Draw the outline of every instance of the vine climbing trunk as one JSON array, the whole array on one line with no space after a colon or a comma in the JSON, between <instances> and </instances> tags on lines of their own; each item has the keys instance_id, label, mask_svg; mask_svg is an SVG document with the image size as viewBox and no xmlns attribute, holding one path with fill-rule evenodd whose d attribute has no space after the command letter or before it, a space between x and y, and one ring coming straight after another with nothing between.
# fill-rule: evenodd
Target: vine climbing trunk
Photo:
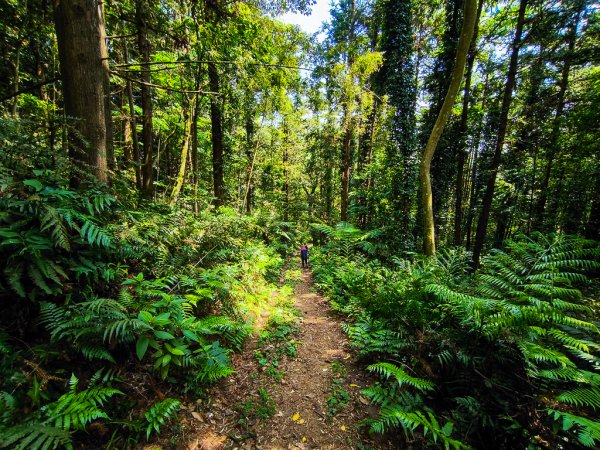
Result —
<instances>
[{"instance_id":1,"label":"vine climbing trunk","mask_svg":"<svg viewBox=\"0 0 600 450\"><path fill-rule=\"evenodd\" d=\"M465 5L465 10L463 23L450 83L447 93L431 133L424 149L420 167L420 185L421 189L424 220L423 240L425 254L430 256L435 254L435 238L432 190L430 172L432 159L438 142L441 136L444 127L451 113L462 79L468 51L474 31L475 24L477 20L477 0L466 0Z\"/></svg>"},{"instance_id":2,"label":"vine climbing trunk","mask_svg":"<svg viewBox=\"0 0 600 450\"><path fill-rule=\"evenodd\" d=\"M477 226L473 252L473 266L478 268L482 250L484 245L494 192L496 179L502 157L502 150L504 145L508 122L508 116L512 100L512 95L516 80L517 67L519 52L522 42L522 36L525 19L525 13L527 5L527 0L520 1L517 23L513 41L507 77L501 107L498 127L498 131L490 173L483 199L481 212Z\"/></svg>"},{"instance_id":3,"label":"vine climbing trunk","mask_svg":"<svg viewBox=\"0 0 600 450\"><path fill-rule=\"evenodd\" d=\"M184 121L184 136L180 160L179 168L175 184L172 191L169 202L169 206L173 207L177 201L184 182L186 170L186 165L188 160L188 156L194 121L195 97L193 99L184 101L184 105L182 114Z\"/></svg>"}]
</instances>

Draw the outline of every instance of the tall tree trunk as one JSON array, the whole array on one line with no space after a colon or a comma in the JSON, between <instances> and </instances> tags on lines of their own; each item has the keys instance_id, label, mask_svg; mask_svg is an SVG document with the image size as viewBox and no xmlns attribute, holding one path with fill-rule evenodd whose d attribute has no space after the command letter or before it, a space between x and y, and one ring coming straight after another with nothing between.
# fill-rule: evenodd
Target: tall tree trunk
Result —
<instances>
[{"instance_id":1,"label":"tall tree trunk","mask_svg":"<svg viewBox=\"0 0 600 450\"><path fill-rule=\"evenodd\" d=\"M352 131L350 114L346 106L344 117L344 130L345 128L344 136L342 141L341 176L340 217L341 221L348 221L348 206L349 184L351 161L351 149Z\"/></svg>"},{"instance_id":2,"label":"tall tree trunk","mask_svg":"<svg viewBox=\"0 0 600 450\"><path fill-rule=\"evenodd\" d=\"M199 213L198 196L199 166L198 159L198 128L199 104L198 94L195 95L195 107L192 121L191 142L191 165L193 177L193 196L194 194L193 209L194 213Z\"/></svg>"},{"instance_id":3,"label":"tall tree trunk","mask_svg":"<svg viewBox=\"0 0 600 450\"><path fill-rule=\"evenodd\" d=\"M431 163L436 147L447 121L450 116L463 76L468 50L471 42L477 17L477 0L466 0L463 24L460 38L458 43L456 56L449 88L435 123L424 150L420 167L420 182L424 219L424 228L423 237L425 254L430 256L435 254L435 239L432 192L430 173Z\"/></svg>"},{"instance_id":4,"label":"tall tree trunk","mask_svg":"<svg viewBox=\"0 0 600 450\"><path fill-rule=\"evenodd\" d=\"M585 237L596 240L600 240L600 167L598 167L596 171L595 189L592 194L590 214L588 218L587 224L585 225L584 232Z\"/></svg>"},{"instance_id":5,"label":"tall tree trunk","mask_svg":"<svg viewBox=\"0 0 600 450\"><path fill-rule=\"evenodd\" d=\"M107 151L107 143L104 88L105 77L102 56L101 41L104 34L99 20L98 3L94 0L55 0L54 16L64 92L65 115L78 119L74 125L78 132L69 134L69 155L79 171L91 172L100 182L108 182ZM73 174L71 184L77 186L81 180L81 172Z\"/></svg>"},{"instance_id":6,"label":"tall tree trunk","mask_svg":"<svg viewBox=\"0 0 600 450\"><path fill-rule=\"evenodd\" d=\"M175 184L172 191L169 202L169 206L173 207L177 201L184 183L186 168L186 164L188 160L188 155L194 119L195 100L190 101L185 98L182 112L184 121L184 134L181 154L179 168Z\"/></svg>"},{"instance_id":7,"label":"tall tree trunk","mask_svg":"<svg viewBox=\"0 0 600 450\"><path fill-rule=\"evenodd\" d=\"M515 34L513 41L506 83L501 108L496 143L488 181L482 204L482 209L477 226L473 254L473 266L478 267L487 232L487 227L495 188L495 184L502 157L502 150L504 145L508 122L508 116L512 100L512 95L516 80L518 57L521 44L526 9L528 0L520 0L519 10Z\"/></svg>"},{"instance_id":8,"label":"tall tree trunk","mask_svg":"<svg viewBox=\"0 0 600 450\"><path fill-rule=\"evenodd\" d=\"M463 238L462 234L464 185L464 168L467 157L467 137L468 115L469 108L472 73L477 52L478 28L479 19L481 15L483 4L483 0L479 0L477 11L477 17L475 27L468 54L461 115L459 127L460 139L460 147L458 151L457 172L456 178L455 197L454 232L454 245L461 246Z\"/></svg>"},{"instance_id":9,"label":"tall tree trunk","mask_svg":"<svg viewBox=\"0 0 600 450\"><path fill-rule=\"evenodd\" d=\"M12 100L11 113L14 118L18 117L17 116L18 100L18 95L20 79L20 64L22 44L22 38L19 34L18 38L13 71L12 90L14 96Z\"/></svg>"},{"instance_id":10,"label":"tall tree trunk","mask_svg":"<svg viewBox=\"0 0 600 450\"><path fill-rule=\"evenodd\" d=\"M136 17L138 45L142 64L141 71L141 81L142 123L143 160L142 173L142 188L143 192L146 197L151 197L153 193L153 138L152 119L153 115L150 82L151 82L149 62L150 62L150 44L148 40L147 33L148 8L146 0L136 0Z\"/></svg>"},{"instance_id":11,"label":"tall tree trunk","mask_svg":"<svg viewBox=\"0 0 600 450\"><path fill-rule=\"evenodd\" d=\"M254 142L254 122L253 111L248 111L247 113L245 126L246 130L246 151L247 163L245 181L246 188L243 193L244 197L242 203L242 211L245 207L246 214L250 215L252 209L253 197L252 176L255 157Z\"/></svg>"},{"instance_id":12,"label":"tall tree trunk","mask_svg":"<svg viewBox=\"0 0 600 450\"><path fill-rule=\"evenodd\" d=\"M109 62L109 56L107 44L107 40L104 15L104 5L103 0L98 0L98 6L99 26L101 34L100 46L102 59L103 71L104 103L104 116L106 127L107 166L110 171L114 172L116 165L114 153L113 133L112 110Z\"/></svg>"},{"instance_id":13,"label":"tall tree trunk","mask_svg":"<svg viewBox=\"0 0 600 450\"><path fill-rule=\"evenodd\" d=\"M364 177L364 172L370 165L373 148L373 143L374 139L376 122L379 108L379 102L375 99L363 137L360 140L360 150L358 160L358 171ZM369 218L369 205L368 196L371 184L371 176L369 173L362 181L361 185L362 193L359 199L359 213L358 222L360 228L366 228Z\"/></svg>"},{"instance_id":14,"label":"tall tree trunk","mask_svg":"<svg viewBox=\"0 0 600 450\"><path fill-rule=\"evenodd\" d=\"M210 103L211 133L212 149L213 181L214 204L216 208L224 205L225 201L224 170L224 164L223 159L224 153L222 125L222 114L220 100L218 96L212 96ZM208 66L209 84L211 92L220 93L220 78L215 64L211 62Z\"/></svg>"},{"instance_id":15,"label":"tall tree trunk","mask_svg":"<svg viewBox=\"0 0 600 450\"><path fill-rule=\"evenodd\" d=\"M564 112L566 92L568 88L570 71L572 62L572 57L577 37L577 30L585 4L585 0L577 0L575 14L567 36L567 50L562 68L558 96L557 105L549 141L549 146L544 174L540 188L540 195L535 207L533 229L544 229L544 212L548 196L548 190L553 164L558 148L558 142L560 134L561 119Z\"/></svg>"},{"instance_id":16,"label":"tall tree trunk","mask_svg":"<svg viewBox=\"0 0 600 450\"><path fill-rule=\"evenodd\" d=\"M136 188L140 191L142 190L142 180L141 173L139 144L137 130L137 123L134 103L132 83L130 80L126 80L126 87L129 111L129 124L131 132L132 146L132 159L134 168ZM127 40L125 38L124 43L124 55L125 63L129 63L129 57Z\"/></svg>"}]
</instances>

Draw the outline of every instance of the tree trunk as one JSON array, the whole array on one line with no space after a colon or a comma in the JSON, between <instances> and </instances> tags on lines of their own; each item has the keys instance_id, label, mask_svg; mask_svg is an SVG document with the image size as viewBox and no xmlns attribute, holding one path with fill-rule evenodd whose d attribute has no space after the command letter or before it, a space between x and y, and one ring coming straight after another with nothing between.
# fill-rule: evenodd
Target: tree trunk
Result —
<instances>
[{"instance_id":1,"label":"tree trunk","mask_svg":"<svg viewBox=\"0 0 600 450\"><path fill-rule=\"evenodd\" d=\"M364 176L363 172L369 167L371 160L377 115L378 115L379 103L376 99L371 110L367 126L363 137L360 141L360 151L358 161L358 171ZM361 229L366 229L369 219L369 203L368 196L371 184L371 176L370 174L363 179L361 185L362 193L359 199L359 213L358 222Z\"/></svg>"},{"instance_id":2,"label":"tree trunk","mask_svg":"<svg viewBox=\"0 0 600 450\"><path fill-rule=\"evenodd\" d=\"M351 161L351 149L352 131L350 114L347 109L344 115L345 130L342 145L341 183L341 197L340 217L341 221L348 221L348 206L349 184Z\"/></svg>"},{"instance_id":3,"label":"tree trunk","mask_svg":"<svg viewBox=\"0 0 600 450\"><path fill-rule=\"evenodd\" d=\"M467 131L472 73L477 52L478 26L479 19L481 15L483 4L483 0L479 0L477 11L477 17L474 31L469 50L467 62L467 68L465 78L462 108L459 128L460 138L460 147L458 151L457 171L455 193L454 237L454 245L461 246L463 238L462 233L463 209L464 185L464 168L467 157Z\"/></svg>"},{"instance_id":4,"label":"tree trunk","mask_svg":"<svg viewBox=\"0 0 600 450\"><path fill-rule=\"evenodd\" d=\"M193 178L193 191L194 195L193 208L194 213L199 213L198 198L199 164L198 161L198 128L199 104L198 94L195 95L195 107L192 121L191 140L191 167Z\"/></svg>"},{"instance_id":5,"label":"tree trunk","mask_svg":"<svg viewBox=\"0 0 600 450\"><path fill-rule=\"evenodd\" d=\"M185 177L186 165L188 157L193 124L195 104L194 100L190 101L186 99L183 106L184 132L183 142L178 173L176 178L176 182L172 191L169 202L169 206L173 207L177 201L183 185ZM190 115L190 109L192 110Z\"/></svg>"},{"instance_id":6,"label":"tree trunk","mask_svg":"<svg viewBox=\"0 0 600 450\"><path fill-rule=\"evenodd\" d=\"M420 167L420 185L421 189L424 220L424 232L423 237L425 254L430 256L435 254L435 239L432 192L430 173L431 163L437 144L441 136L444 127L450 115L462 80L468 51L472 38L477 17L477 0L465 0L465 12L461 34L457 48L456 60L453 69L449 88L435 123L424 150Z\"/></svg>"},{"instance_id":7,"label":"tree trunk","mask_svg":"<svg viewBox=\"0 0 600 450\"><path fill-rule=\"evenodd\" d=\"M247 162L245 182L246 188L244 191L244 197L242 203L242 210L245 209L247 215L251 214L253 198L252 176L255 157L254 142L254 130L253 111L248 111L246 118L246 122L245 126L246 130L246 152Z\"/></svg>"},{"instance_id":8,"label":"tree trunk","mask_svg":"<svg viewBox=\"0 0 600 450\"><path fill-rule=\"evenodd\" d=\"M477 227L473 252L473 265L475 268L479 266L480 258L487 232L487 228L495 186L496 178L502 158L502 151L504 144L508 122L508 116L512 100L512 94L516 80L518 57L521 44L522 35L527 4L527 0L520 0L519 10L515 34L513 41L506 83L501 107L498 130L493 159L487 185L482 204L482 209Z\"/></svg>"},{"instance_id":9,"label":"tree trunk","mask_svg":"<svg viewBox=\"0 0 600 450\"><path fill-rule=\"evenodd\" d=\"M71 184L75 186L80 184L82 172L90 172L101 182L108 182L107 153L107 142L104 87L105 83L104 67L102 60L101 40L104 33L101 29L97 2L92 0L56 0L54 14L64 94L65 114L78 120L73 124L77 132L69 134L69 154L77 171L72 176Z\"/></svg>"},{"instance_id":10,"label":"tree trunk","mask_svg":"<svg viewBox=\"0 0 600 450\"><path fill-rule=\"evenodd\" d=\"M110 171L114 172L116 165L114 152L113 137L112 107L111 98L110 78L109 59L105 26L104 11L104 5L103 0L98 0L98 6L99 26L101 35L100 46L102 60L103 70L104 104L104 118L106 126L106 140L107 166Z\"/></svg>"},{"instance_id":11,"label":"tree trunk","mask_svg":"<svg viewBox=\"0 0 600 450\"><path fill-rule=\"evenodd\" d=\"M134 103L132 83L130 80L126 80L126 87L129 111L129 124L131 132L132 146L132 160L134 168L136 188L140 191L142 190L142 182L140 162L140 155L137 128L137 123ZM127 41L125 38L124 43L124 55L125 63L129 63L129 58Z\"/></svg>"},{"instance_id":12,"label":"tree trunk","mask_svg":"<svg viewBox=\"0 0 600 450\"><path fill-rule=\"evenodd\" d=\"M20 79L20 63L22 44L23 44L21 36L19 34L18 40L15 57L13 76L12 89L14 96L12 100L11 113L14 118L17 118L18 98L19 87Z\"/></svg>"},{"instance_id":13,"label":"tree trunk","mask_svg":"<svg viewBox=\"0 0 600 450\"><path fill-rule=\"evenodd\" d=\"M150 60L150 45L147 36L147 23L148 17L146 0L136 0L136 16L138 44L142 64L141 73L141 90L142 112L143 116L142 121L143 165L142 170L142 189L145 196L149 198L153 195L153 136L152 121L153 113L152 106L151 89L149 85L151 81L149 64Z\"/></svg>"},{"instance_id":14,"label":"tree trunk","mask_svg":"<svg viewBox=\"0 0 600 450\"><path fill-rule=\"evenodd\" d=\"M576 5L575 16L571 24L567 39L568 48L565 57L563 67L561 73L561 79L559 87L557 106L552 128L550 135L546 166L543 179L540 188L540 196L535 207L533 229L544 229L544 212L548 196L548 190L554 159L558 149L558 142L560 134L561 117L562 117L565 105L565 97L568 86L572 57L577 37L577 30L583 9L585 5L585 0L578 0Z\"/></svg>"},{"instance_id":15,"label":"tree trunk","mask_svg":"<svg viewBox=\"0 0 600 450\"><path fill-rule=\"evenodd\" d=\"M225 201L223 150L222 113L220 102L218 96L212 96L210 104L211 130L212 153L214 201L214 206L217 208L224 205ZM215 63L208 63L209 85L212 92L220 93L220 79Z\"/></svg>"}]
</instances>

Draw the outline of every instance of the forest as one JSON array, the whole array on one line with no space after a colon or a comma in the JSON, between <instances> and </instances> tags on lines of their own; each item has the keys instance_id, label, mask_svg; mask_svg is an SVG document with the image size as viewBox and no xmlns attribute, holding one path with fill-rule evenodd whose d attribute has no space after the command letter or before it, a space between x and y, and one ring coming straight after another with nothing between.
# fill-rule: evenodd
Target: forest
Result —
<instances>
[{"instance_id":1,"label":"forest","mask_svg":"<svg viewBox=\"0 0 600 450\"><path fill-rule=\"evenodd\" d=\"M294 449L323 448L568 449L600 447L600 5L594 0L331 0L329 18L314 35L281 20L283 13L310 15L316 0L0 0L0 272L0 449ZM314 403L314 417L293 399L295 390ZM309 269L300 268L300 245L309 247ZM303 379L322 384L309 393ZM309 333L330 325L332 334ZM269 435L268 428L288 434Z\"/></svg>"}]
</instances>

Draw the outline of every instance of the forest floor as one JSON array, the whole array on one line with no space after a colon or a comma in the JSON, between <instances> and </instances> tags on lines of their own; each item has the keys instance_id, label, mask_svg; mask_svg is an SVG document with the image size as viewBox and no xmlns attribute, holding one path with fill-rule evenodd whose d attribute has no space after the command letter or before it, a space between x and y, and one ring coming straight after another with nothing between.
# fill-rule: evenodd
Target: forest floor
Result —
<instances>
[{"instance_id":1,"label":"forest floor","mask_svg":"<svg viewBox=\"0 0 600 450\"><path fill-rule=\"evenodd\" d=\"M375 441L358 422L375 413L365 397L360 394L361 389L374 381L358 363L341 328L341 319L331 309L327 301L314 292L311 273L308 269L302 269L302 275L295 286L294 295L295 308L299 310L297 323L290 334L285 334L283 345L261 339L259 331L248 340L243 351L232 356L235 374L223 380L210 389L208 403L198 400L197 404L187 405L181 436L188 450L253 449L381 449L393 448L391 444L380 438ZM289 349L291 353L286 356L272 351L277 348ZM268 358L270 352L281 356Z\"/></svg>"}]
</instances>

